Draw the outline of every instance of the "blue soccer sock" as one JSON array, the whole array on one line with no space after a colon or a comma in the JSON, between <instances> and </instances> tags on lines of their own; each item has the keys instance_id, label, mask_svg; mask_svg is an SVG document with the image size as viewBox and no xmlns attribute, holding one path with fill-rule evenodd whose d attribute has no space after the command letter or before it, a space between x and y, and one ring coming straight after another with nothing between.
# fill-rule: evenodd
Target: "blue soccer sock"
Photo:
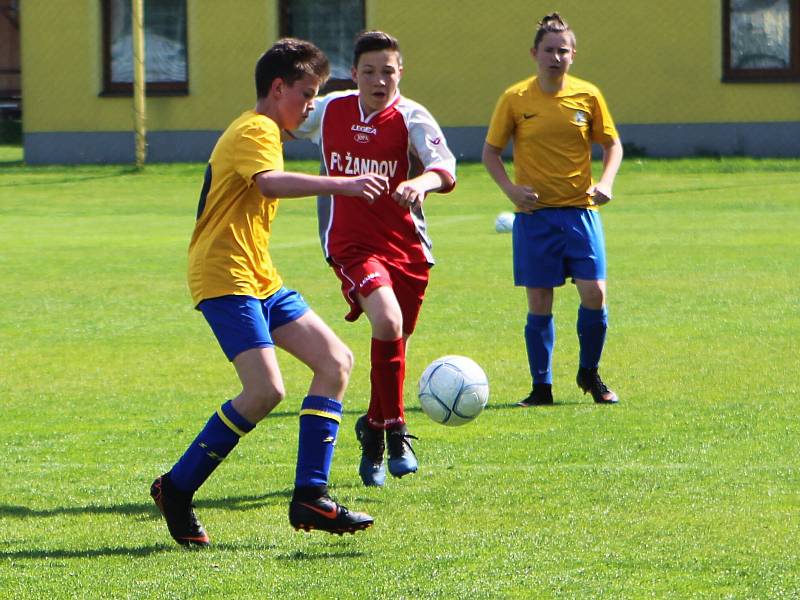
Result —
<instances>
[{"instance_id":1,"label":"blue soccer sock","mask_svg":"<svg viewBox=\"0 0 800 600\"><path fill-rule=\"evenodd\" d=\"M168 474L171 481L178 490L190 494L194 493L236 446L240 438L253 429L255 425L251 424L233 408L231 401L227 401L215 413Z\"/></svg>"},{"instance_id":2,"label":"blue soccer sock","mask_svg":"<svg viewBox=\"0 0 800 600\"><path fill-rule=\"evenodd\" d=\"M580 368L596 369L599 365L605 341L608 321L608 312L606 307L594 310L585 308L581 305L578 311L577 328L580 350Z\"/></svg>"},{"instance_id":3,"label":"blue soccer sock","mask_svg":"<svg viewBox=\"0 0 800 600\"><path fill-rule=\"evenodd\" d=\"M343 410L342 403L335 399L321 396L308 395L303 401L300 413L298 452L295 482L296 488L309 488L326 489L334 452L334 448Z\"/></svg>"},{"instance_id":4,"label":"blue soccer sock","mask_svg":"<svg viewBox=\"0 0 800 600\"><path fill-rule=\"evenodd\" d=\"M552 384L551 362L555 338L555 331L553 315L536 315L529 313L527 317L527 322L525 328L525 337L529 366L533 384Z\"/></svg>"}]
</instances>

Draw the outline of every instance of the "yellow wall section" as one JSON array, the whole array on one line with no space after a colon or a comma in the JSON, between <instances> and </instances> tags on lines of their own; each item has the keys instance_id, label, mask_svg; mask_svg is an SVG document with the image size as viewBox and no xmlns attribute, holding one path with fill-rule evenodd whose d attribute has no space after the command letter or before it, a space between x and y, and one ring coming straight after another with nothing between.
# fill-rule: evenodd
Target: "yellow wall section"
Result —
<instances>
[{"instance_id":1,"label":"yellow wall section","mask_svg":"<svg viewBox=\"0 0 800 600\"><path fill-rule=\"evenodd\" d=\"M255 106L256 98L254 77L255 65L259 57L279 37L278 0L190 0L189 43L190 56L189 65L190 102L186 103L186 115L176 115L182 125L173 124L166 129L223 129L243 111Z\"/></svg>"},{"instance_id":2,"label":"yellow wall section","mask_svg":"<svg viewBox=\"0 0 800 600\"><path fill-rule=\"evenodd\" d=\"M578 52L572 73L595 83L604 91L616 121L621 124L800 121L800 83L721 84L721 1L672 0L668 2L617 0L612 4L580 0L559 0L558 9L578 34ZM510 84L533 74L534 64L528 52L539 18L554 7L552 2L509 0L490 2L483 0L367 0L367 26L386 30L399 38L406 63L402 92L426 105L444 126L486 126L497 97ZM25 131L126 131L132 128L131 98L99 98L102 82L100 2L96 0L32 0L21 4ZM277 0L188 0L189 96L147 98L148 130L219 130L254 102L253 70L256 59L278 36Z\"/></svg>"},{"instance_id":3,"label":"yellow wall section","mask_svg":"<svg viewBox=\"0 0 800 600\"><path fill-rule=\"evenodd\" d=\"M132 101L130 97L99 97L102 87L101 9L99 0L50 0L46 2L27 2L22 5L22 71L24 75L25 114L24 125L26 131L127 131L133 127ZM277 0L187 0L189 96L147 97L147 130L221 130L241 112L255 104L254 67L259 56L278 37Z\"/></svg>"},{"instance_id":4,"label":"yellow wall section","mask_svg":"<svg viewBox=\"0 0 800 600\"><path fill-rule=\"evenodd\" d=\"M506 86L534 74L535 66L529 54L538 20L556 7L577 34L578 50L572 73L597 84L606 96L616 121L627 124L762 121L787 121L800 119L800 83L722 84L722 18L720 1L672 0L668 2L625 0L603 3L586 0L561 0L557 3L520 0L476 0L384 2L373 0L371 26L385 29L399 37L408 66L402 91L427 105L444 126L486 125L497 98ZM408 14L419 15L409 20Z\"/></svg>"}]
</instances>

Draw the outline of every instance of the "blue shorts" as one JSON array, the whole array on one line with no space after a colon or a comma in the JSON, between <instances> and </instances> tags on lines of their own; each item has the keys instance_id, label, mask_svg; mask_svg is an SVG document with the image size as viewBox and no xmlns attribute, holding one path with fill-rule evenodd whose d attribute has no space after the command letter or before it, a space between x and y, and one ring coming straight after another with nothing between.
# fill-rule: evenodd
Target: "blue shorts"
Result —
<instances>
[{"instance_id":1,"label":"blue shorts","mask_svg":"<svg viewBox=\"0 0 800 600\"><path fill-rule=\"evenodd\" d=\"M241 352L254 348L274 347L271 331L281 326L296 320L311 309L302 296L296 291L282 287L273 294L264 300L244 295L228 295L201 301L197 307L204 315L228 360L232 361Z\"/></svg>"},{"instance_id":2,"label":"blue shorts","mask_svg":"<svg viewBox=\"0 0 800 600\"><path fill-rule=\"evenodd\" d=\"M591 280L606 280L606 263L602 223L598 212L588 209L567 207L539 209L532 213L516 213L513 227L513 260L514 282L516 286L551 288L563 285L567 278Z\"/></svg>"}]
</instances>

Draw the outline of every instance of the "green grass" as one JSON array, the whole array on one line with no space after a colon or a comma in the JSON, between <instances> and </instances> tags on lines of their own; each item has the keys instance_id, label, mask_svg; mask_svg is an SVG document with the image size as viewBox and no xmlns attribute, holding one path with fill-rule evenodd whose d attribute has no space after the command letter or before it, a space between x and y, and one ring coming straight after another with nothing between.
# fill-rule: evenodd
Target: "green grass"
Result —
<instances>
[{"instance_id":1,"label":"green grass","mask_svg":"<svg viewBox=\"0 0 800 600\"><path fill-rule=\"evenodd\" d=\"M19 145L5 145L0 140L0 168L7 166L18 165L22 165L23 155L23 148Z\"/></svg>"},{"instance_id":2,"label":"green grass","mask_svg":"<svg viewBox=\"0 0 800 600\"><path fill-rule=\"evenodd\" d=\"M368 396L368 325L346 323L337 281L320 256L312 200L288 200L281 203L272 253L289 286L298 288L357 355L332 476L333 493L347 505L375 515L376 527L354 537L294 533L285 518L296 453L297 410L310 376L306 368L281 353L288 398L237 449L197 496L197 508L215 543L207 552L184 551L172 543L146 492L152 479L170 466L214 409L238 390L236 379L203 320L191 307L183 274L203 165L150 166L141 174L124 167L25 168L0 152L0 453L0 598L642 598L791 598L800 596L797 541L800 534L800 454L797 340L800 329L799 162L746 160L627 161L619 175L614 202L603 211L608 248L611 324L602 372L623 399L617 407L596 406L575 387L577 298L569 284L556 293L557 343L554 364L556 407L522 410L511 405L530 389L523 340L525 294L511 283L510 236L493 233L494 216L509 207L478 165L463 165L455 193L430 198L427 209L438 261L409 354L407 401L421 472L376 490L361 487L356 471L358 448L351 429ZM490 406L477 421L460 429L437 426L417 410L414 382L429 361L445 353L463 353L483 364L491 382Z\"/></svg>"}]
</instances>

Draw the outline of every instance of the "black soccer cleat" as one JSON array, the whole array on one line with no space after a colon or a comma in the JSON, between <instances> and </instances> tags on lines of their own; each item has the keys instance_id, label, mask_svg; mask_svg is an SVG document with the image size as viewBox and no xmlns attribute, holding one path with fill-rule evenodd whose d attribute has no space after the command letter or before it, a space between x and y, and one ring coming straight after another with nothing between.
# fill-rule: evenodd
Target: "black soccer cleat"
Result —
<instances>
[{"instance_id":1,"label":"black soccer cleat","mask_svg":"<svg viewBox=\"0 0 800 600\"><path fill-rule=\"evenodd\" d=\"M522 407L526 407L548 405L553 405L552 386L551 384L534 384L530 394L525 398L516 403L516 406Z\"/></svg>"},{"instance_id":2,"label":"black soccer cleat","mask_svg":"<svg viewBox=\"0 0 800 600\"><path fill-rule=\"evenodd\" d=\"M165 520L171 535L178 544L188 547L196 546L205 547L210 545L210 539L194 512L190 496L175 490L167 475L162 475L153 482L150 489L150 494Z\"/></svg>"},{"instance_id":3,"label":"black soccer cleat","mask_svg":"<svg viewBox=\"0 0 800 600\"><path fill-rule=\"evenodd\" d=\"M576 379L578 387L582 389L584 394L591 393L595 403L602 404L613 404L619 401L618 397L615 392L609 389L603 382L599 375L598 369L592 369L580 368Z\"/></svg>"},{"instance_id":4,"label":"black soccer cleat","mask_svg":"<svg viewBox=\"0 0 800 600\"><path fill-rule=\"evenodd\" d=\"M314 500L306 500L292 499L289 508L289 520L292 527L297 530L311 531L315 529L335 534L353 533L371 527L375 520L366 513L351 511L334 501L327 494Z\"/></svg>"},{"instance_id":5,"label":"black soccer cleat","mask_svg":"<svg viewBox=\"0 0 800 600\"><path fill-rule=\"evenodd\" d=\"M406 425L402 424L386 432L386 437L388 449L388 468L391 475L395 477L400 478L408 474L417 472L418 464L410 439L419 439L408 433Z\"/></svg>"},{"instance_id":6,"label":"black soccer cleat","mask_svg":"<svg viewBox=\"0 0 800 600\"><path fill-rule=\"evenodd\" d=\"M362 453L359 468L359 474L364 486L384 486L386 475L383 461L385 448L383 429L379 431L369 427L366 415L362 415L356 422L355 427L356 437L361 445Z\"/></svg>"}]
</instances>

